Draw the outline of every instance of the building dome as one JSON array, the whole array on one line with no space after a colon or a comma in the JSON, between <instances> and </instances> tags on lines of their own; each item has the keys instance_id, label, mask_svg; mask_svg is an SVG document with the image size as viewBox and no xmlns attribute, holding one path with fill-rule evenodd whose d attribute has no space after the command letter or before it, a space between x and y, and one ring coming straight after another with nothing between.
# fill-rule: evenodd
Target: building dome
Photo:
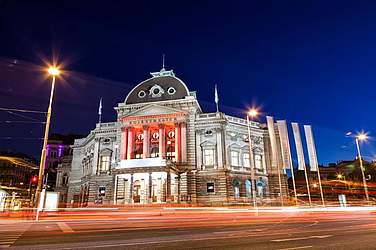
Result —
<instances>
[{"instance_id":1,"label":"building dome","mask_svg":"<svg viewBox=\"0 0 376 250\"><path fill-rule=\"evenodd\" d=\"M152 77L140 83L130 91L125 100L125 104L132 104L150 102L156 102L161 101L183 99L187 96L189 96L189 91L187 87L182 80L176 77L172 70L166 71L163 67L160 72L151 73Z\"/></svg>"}]
</instances>

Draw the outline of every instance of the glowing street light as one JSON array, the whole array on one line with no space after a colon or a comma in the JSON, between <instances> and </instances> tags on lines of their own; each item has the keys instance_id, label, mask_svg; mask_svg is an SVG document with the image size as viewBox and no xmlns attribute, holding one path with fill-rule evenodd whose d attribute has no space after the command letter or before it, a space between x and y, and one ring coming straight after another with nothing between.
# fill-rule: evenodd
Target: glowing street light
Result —
<instances>
[{"instance_id":1,"label":"glowing street light","mask_svg":"<svg viewBox=\"0 0 376 250\"><path fill-rule=\"evenodd\" d=\"M340 173L339 173L336 175L337 179L342 179L344 176Z\"/></svg>"},{"instance_id":2,"label":"glowing street light","mask_svg":"<svg viewBox=\"0 0 376 250\"><path fill-rule=\"evenodd\" d=\"M257 208L256 191L256 187L255 170L253 156L252 144L250 128L250 117L253 119L257 116L259 112L258 113L257 109L251 108L253 109L250 109L246 116L247 118L248 135L249 151L249 157L251 172L251 178L252 186L251 184L252 192L253 204L254 208Z\"/></svg>"},{"instance_id":3,"label":"glowing street light","mask_svg":"<svg viewBox=\"0 0 376 250\"><path fill-rule=\"evenodd\" d=\"M60 70L56 67L51 66L51 67L48 68L48 73L52 76L58 76L60 74Z\"/></svg>"},{"instance_id":4,"label":"glowing street light","mask_svg":"<svg viewBox=\"0 0 376 250\"><path fill-rule=\"evenodd\" d=\"M368 201L369 201L368 187L367 186L362 160L359 143L359 141L364 141L368 139L367 133L361 132L355 138L358 154L362 176L364 189L367 202Z\"/></svg>"},{"instance_id":5,"label":"glowing street light","mask_svg":"<svg viewBox=\"0 0 376 250\"><path fill-rule=\"evenodd\" d=\"M366 133L362 132L360 133L356 136L356 137L358 140L363 141L368 139L368 135Z\"/></svg>"},{"instance_id":6,"label":"glowing street light","mask_svg":"<svg viewBox=\"0 0 376 250\"><path fill-rule=\"evenodd\" d=\"M52 83L50 95L49 103L46 120L44 137L39 168L39 172L38 183L36 191L37 205L37 209L39 212L38 208L40 200L40 195L42 188L45 164L46 160L46 148L48 141L51 114L52 110L52 104L54 93L55 84L56 78L60 73L60 70L56 67L52 66L47 69L48 74L53 77L52 78ZM38 217L37 215L37 219L38 221Z\"/></svg>"},{"instance_id":7,"label":"glowing street light","mask_svg":"<svg viewBox=\"0 0 376 250\"><path fill-rule=\"evenodd\" d=\"M248 115L249 117L254 118L259 114L258 110L254 108L253 108L249 110Z\"/></svg>"}]
</instances>

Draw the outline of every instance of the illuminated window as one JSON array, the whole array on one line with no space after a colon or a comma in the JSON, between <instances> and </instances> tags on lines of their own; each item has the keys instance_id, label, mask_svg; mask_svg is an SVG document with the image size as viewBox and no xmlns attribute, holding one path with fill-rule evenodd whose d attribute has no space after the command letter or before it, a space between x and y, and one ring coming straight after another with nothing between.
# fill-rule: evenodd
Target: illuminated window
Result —
<instances>
[{"instance_id":1,"label":"illuminated window","mask_svg":"<svg viewBox=\"0 0 376 250\"><path fill-rule=\"evenodd\" d=\"M175 159L175 151L173 146L168 146L167 149L166 154L166 158L171 160L174 159Z\"/></svg>"},{"instance_id":2,"label":"illuminated window","mask_svg":"<svg viewBox=\"0 0 376 250\"><path fill-rule=\"evenodd\" d=\"M102 172L109 171L110 167L110 156L101 156L100 172Z\"/></svg>"},{"instance_id":3,"label":"illuminated window","mask_svg":"<svg viewBox=\"0 0 376 250\"><path fill-rule=\"evenodd\" d=\"M234 166L239 166L239 152L237 151L231 151L231 165Z\"/></svg>"},{"instance_id":4,"label":"illuminated window","mask_svg":"<svg viewBox=\"0 0 376 250\"><path fill-rule=\"evenodd\" d=\"M203 156L204 161L204 165L209 166L213 166L214 164L214 149L204 149L203 152L204 158Z\"/></svg>"},{"instance_id":5,"label":"illuminated window","mask_svg":"<svg viewBox=\"0 0 376 250\"><path fill-rule=\"evenodd\" d=\"M262 160L262 156L258 154L256 154L255 157L255 168L258 170L262 170L263 168Z\"/></svg>"},{"instance_id":6,"label":"illuminated window","mask_svg":"<svg viewBox=\"0 0 376 250\"><path fill-rule=\"evenodd\" d=\"M136 147L136 149L134 153L135 159L139 159L143 158L143 146L142 144L138 144Z\"/></svg>"},{"instance_id":7,"label":"illuminated window","mask_svg":"<svg viewBox=\"0 0 376 250\"><path fill-rule=\"evenodd\" d=\"M243 158L243 166L247 168L251 167L250 166L250 164L249 153L244 153L242 154Z\"/></svg>"},{"instance_id":8,"label":"illuminated window","mask_svg":"<svg viewBox=\"0 0 376 250\"><path fill-rule=\"evenodd\" d=\"M159 148L157 147L153 147L151 150L150 157L153 158L159 157Z\"/></svg>"}]
</instances>

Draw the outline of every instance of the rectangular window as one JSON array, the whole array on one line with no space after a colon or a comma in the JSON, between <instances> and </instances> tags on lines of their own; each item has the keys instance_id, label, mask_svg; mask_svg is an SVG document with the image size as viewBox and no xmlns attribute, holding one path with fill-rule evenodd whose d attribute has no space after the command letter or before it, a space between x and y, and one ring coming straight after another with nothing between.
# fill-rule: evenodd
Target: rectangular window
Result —
<instances>
[{"instance_id":1,"label":"rectangular window","mask_svg":"<svg viewBox=\"0 0 376 250\"><path fill-rule=\"evenodd\" d=\"M100 171L103 172L108 171L110 168L110 156L101 156L101 158Z\"/></svg>"},{"instance_id":2,"label":"rectangular window","mask_svg":"<svg viewBox=\"0 0 376 250\"><path fill-rule=\"evenodd\" d=\"M207 166L213 166L214 164L214 149L204 149L204 165Z\"/></svg>"},{"instance_id":3,"label":"rectangular window","mask_svg":"<svg viewBox=\"0 0 376 250\"><path fill-rule=\"evenodd\" d=\"M234 166L239 166L239 152L237 151L231 151L231 165Z\"/></svg>"},{"instance_id":4,"label":"rectangular window","mask_svg":"<svg viewBox=\"0 0 376 250\"><path fill-rule=\"evenodd\" d=\"M214 183L212 182L208 183L207 184L207 193L214 193L215 192L214 187Z\"/></svg>"},{"instance_id":5,"label":"rectangular window","mask_svg":"<svg viewBox=\"0 0 376 250\"><path fill-rule=\"evenodd\" d=\"M249 153L243 153L243 166L247 168L251 167L250 166L250 164Z\"/></svg>"},{"instance_id":6,"label":"rectangular window","mask_svg":"<svg viewBox=\"0 0 376 250\"><path fill-rule=\"evenodd\" d=\"M262 156L257 154L255 156L255 168L258 170L262 170L263 168L262 160Z\"/></svg>"}]
</instances>

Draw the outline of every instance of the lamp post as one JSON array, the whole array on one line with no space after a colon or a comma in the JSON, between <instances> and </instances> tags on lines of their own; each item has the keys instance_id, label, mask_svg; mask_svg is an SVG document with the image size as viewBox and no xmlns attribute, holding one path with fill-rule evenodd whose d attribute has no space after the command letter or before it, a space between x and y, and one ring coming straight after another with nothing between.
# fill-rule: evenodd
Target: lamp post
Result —
<instances>
[{"instance_id":1,"label":"lamp post","mask_svg":"<svg viewBox=\"0 0 376 250\"><path fill-rule=\"evenodd\" d=\"M253 118L254 118L258 115L258 111L255 109L251 109L247 114L247 121L248 133L249 153L249 157L251 172L251 178L252 186L251 184L252 192L253 204L254 208L257 208L256 191L256 186L255 171L253 155L252 144L250 128L250 117Z\"/></svg>"},{"instance_id":2,"label":"lamp post","mask_svg":"<svg viewBox=\"0 0 376 250\"><path fill-rule=\"evenodd\" d=\"M53 77L52 78L52 83L50 95L49 103L46 120L45 130L43 144L39 168L38 185L37 184L36 195L37 206L38 208L40 198L40 194L42 189L45 164L46 160L46 148L48 140L49 131L51 114L52 110L52 104L54 92L55 83L56 77L60 74L60 70L58 68L54 67L49 67L48 70L48 74Z\"/></svg>"},{"instance_id":3,"label":"lamp post","mask_svg":"<svg viewBox=\"0 0 376 250\"><path fill-rule=\"evenodd\" d=\"M363 133L359 133L356 137L355 139L357 148L358 155L360 166L361 171L362 175L364 189L367 202L369 202L369 198L368 189L365 176L364 169L363 165L362 160L359 143L359 141L363 141L367 139L368 138L367 134Z\"/></svg>"}]
</instances>

